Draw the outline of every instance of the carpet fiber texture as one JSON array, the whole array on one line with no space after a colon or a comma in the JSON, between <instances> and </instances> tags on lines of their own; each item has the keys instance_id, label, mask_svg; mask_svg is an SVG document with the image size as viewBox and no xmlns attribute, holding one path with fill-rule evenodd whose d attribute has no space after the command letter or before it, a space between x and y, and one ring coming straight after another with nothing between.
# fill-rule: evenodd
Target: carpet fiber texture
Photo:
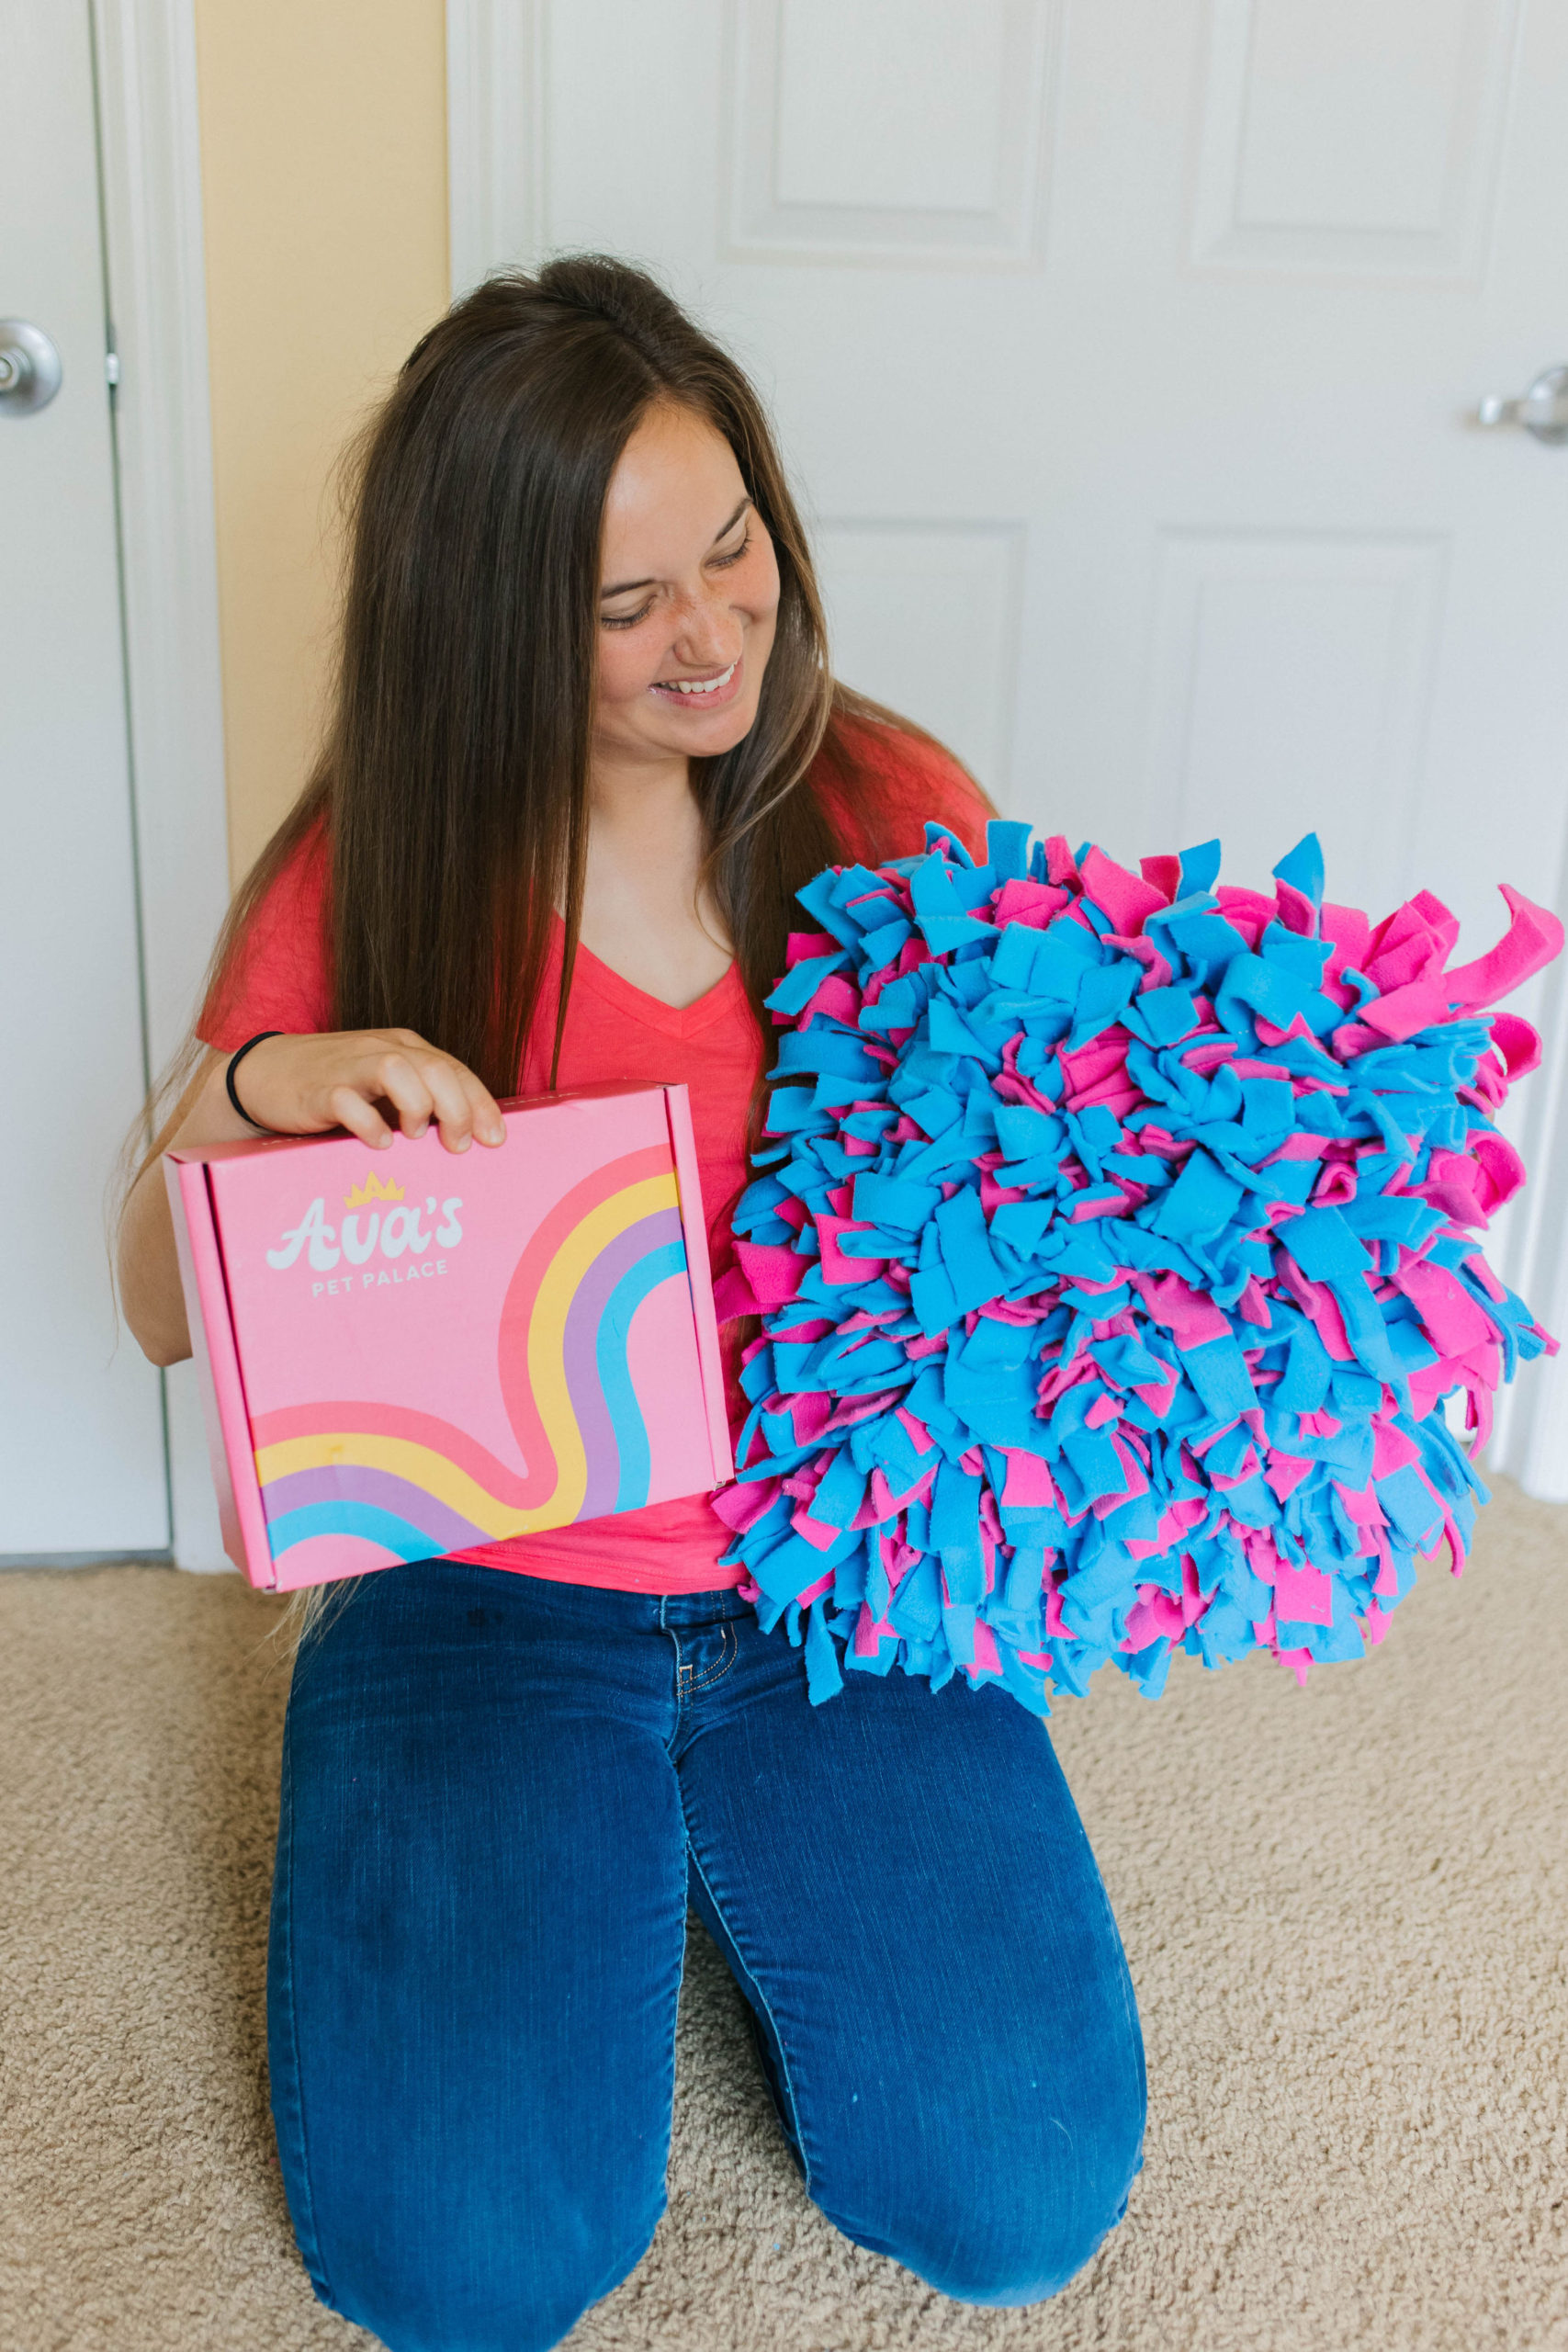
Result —
<instances>
[{"instance_id":1,"label":"carpet fiber texture","mask_svg":"<svg viewBox=\"0 0 1568 2352\"><path fill-rule=\"evenodd\" d=\"M1143 2011L1151 2077L1147 2159L1122 2226L1062 2298L1034 2311L987 2312L955 2305L840 2237L807 2202L776 2132L728 1975L694 1927L682 2017L670 2212L640 2269L572 2334L571 2352L1178 2352L1568 2351L1568 1514L1503 1491L1487 1511L1463 1583L1430 1570L1371 1660L1315 1672L1304 1692L1262 1657L1210 1678L1183 1659L1157 1706L1107 1675L1086 1702L1063 1701L1052 1726L1122 1923ZM293 2250L267 2120L263 2018L264 1942L286 1667L271 1636L279 1608L232 1579L123 1567L0 1575L0 2338L3 2352L341 2352L372 2340L318 2308Z\"/></svg>"}]
</instances>

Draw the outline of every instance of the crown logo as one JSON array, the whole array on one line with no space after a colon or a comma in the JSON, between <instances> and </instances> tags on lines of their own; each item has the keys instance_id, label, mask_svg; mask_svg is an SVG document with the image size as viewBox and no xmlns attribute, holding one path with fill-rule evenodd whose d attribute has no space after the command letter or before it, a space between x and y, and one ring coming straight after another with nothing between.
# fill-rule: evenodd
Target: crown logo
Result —
<instances>
[{"instance_id":1,"label":"crown logo","mask_svg":"<svg viewBox=\"0 0 1568 2352\"><path fill-rule=\"evenodd\" d=\"M349 1210L355 1210L376 1201L395 1202L404 1199L403 1187L390 1181L383 1183L372 1170L363 1184L351 1191L344 1198L344 1207Z\"/></svg>"}]
</instances>

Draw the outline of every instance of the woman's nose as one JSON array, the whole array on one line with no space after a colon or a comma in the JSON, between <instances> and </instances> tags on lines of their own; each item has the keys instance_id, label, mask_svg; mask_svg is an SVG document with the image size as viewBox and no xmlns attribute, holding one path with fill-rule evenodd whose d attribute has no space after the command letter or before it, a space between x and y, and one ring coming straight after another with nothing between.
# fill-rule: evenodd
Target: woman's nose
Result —
<instances>
[{"instance_id":1,"label":"woman's nose","mask_svg":"<svg viewBox=\"0 0 1568 2352\"><path fill-rule=\"evenodd\" d=\"M727 663L740 650L742 632L739 617L720 596L689 598L678 617L674 646L682 659L694 666Z\"/></svg>"}]
</instances>

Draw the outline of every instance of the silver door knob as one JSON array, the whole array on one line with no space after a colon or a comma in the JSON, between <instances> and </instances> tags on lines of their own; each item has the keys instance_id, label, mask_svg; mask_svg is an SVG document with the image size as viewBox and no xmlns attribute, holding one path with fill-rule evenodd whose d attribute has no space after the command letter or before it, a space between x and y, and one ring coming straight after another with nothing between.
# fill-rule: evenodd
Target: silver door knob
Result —
<instances>
[{"instance_id":1,"label":"silver door knob","mask_svg":"<svg viewBox=\"0 0 1568 2352\"><path fill-rule=\"evenodd\" d=\"M47 334L26 320L0 319L0 416L22 416L47 406L60 388L62 371L58 351Z\"/></svg>"},{"instance_id":2,"label":"silver door knob","mask_svg":"<svg viewBox=\"0 0 1568 2352\"><path fill-rule=\"evenodd\" d=\"M1497 394L1488 394L1482 400L1476 413L1476 422L1483 426L1518 424L1546 445L1568 444L1568 365L1560 365L1541 372L1519 399L1508 399Z\"/></svg>"}]
</instances>

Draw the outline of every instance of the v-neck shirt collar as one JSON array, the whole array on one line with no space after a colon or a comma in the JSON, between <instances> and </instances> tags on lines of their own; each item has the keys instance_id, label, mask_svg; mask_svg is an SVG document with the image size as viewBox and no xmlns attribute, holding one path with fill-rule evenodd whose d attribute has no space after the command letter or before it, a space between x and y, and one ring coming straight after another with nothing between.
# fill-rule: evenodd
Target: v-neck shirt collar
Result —
<instances>
[{"instance_id":1,"label":"v-neck shirt collar","mask_svg":"<svg viewBox=\"0 0 1568 2352\"><path fill-rule=\"evenodd\" d=\"M734 1017L737 1008L746 1006L744 987L735 960L708 990L686 1007L673 1006L628 982L580 941L576 953L572 987L588 989L621 1015L671 1038L688 1040L705 1032L716 1022ZM557 915L557 945L564 946L564 927Z\"/></svg>"}]
</instances>

